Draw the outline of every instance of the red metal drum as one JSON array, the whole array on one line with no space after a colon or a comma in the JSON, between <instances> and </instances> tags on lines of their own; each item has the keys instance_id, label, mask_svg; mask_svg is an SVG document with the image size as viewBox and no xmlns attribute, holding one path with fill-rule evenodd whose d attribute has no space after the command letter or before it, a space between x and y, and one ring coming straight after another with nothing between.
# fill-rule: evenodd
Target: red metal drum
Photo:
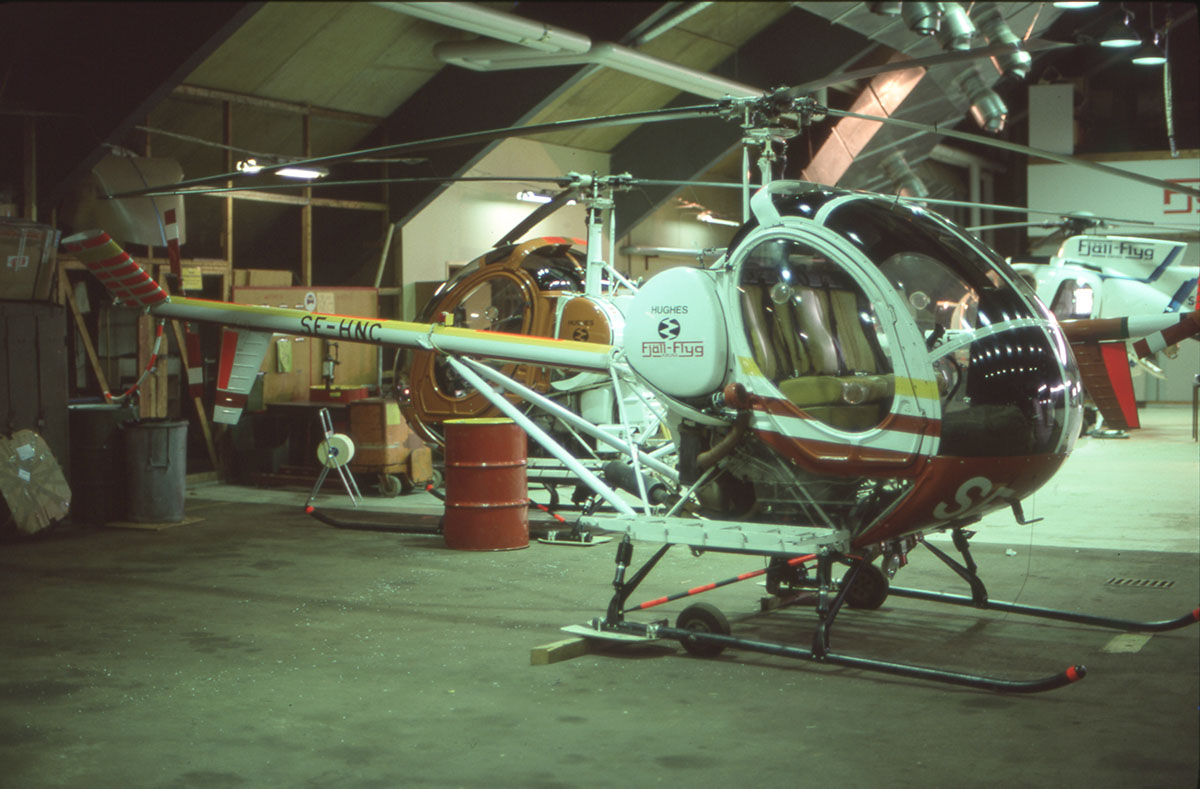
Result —
<instances>
[{"instance_id":1,"label":"red metal drum","mask_svg":"<svg viewBox=\"0 0 1200 789\"><path fill-rule=\"evenodd\" d=\"M529 544L527 481L526 471L527 441L524 431L508 418L474 418L444 421L445 441L445 514L443 524L444 539L448 547L461 550L508 550L524 548Z\"/></svg>"}]
</instances>

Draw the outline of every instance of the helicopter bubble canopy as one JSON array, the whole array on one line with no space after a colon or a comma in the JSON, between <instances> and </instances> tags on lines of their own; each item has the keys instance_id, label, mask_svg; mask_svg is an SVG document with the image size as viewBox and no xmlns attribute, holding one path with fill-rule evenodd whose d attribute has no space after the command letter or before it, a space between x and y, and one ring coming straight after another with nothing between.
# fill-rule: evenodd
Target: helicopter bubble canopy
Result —
<instances>
[{"instance_id":1,"label":"helicopter bubble canopy","mask_svg":"<svg viewBox=\"0 0 1200 789\"><path fill-rule=\"evenodd\" d=\"M1082 416L1079 374L1062 332L1025 282L999 258L957 227L924 209L884 198L798 182L775 182L756 193L751 205L754 219L737 234L721 267L733 268L727 303L738 304L742 330L731 337L734 378L758 398L753 424L783 454L812 471L897 476L916 473L915 459L937 455L972 457L1063 455L1072 448Z\"/></svg>"},{"instance_id":2,"label":"helicopter bubble canopy","mask_svg":"<svg viewBox=\"0 0 1200 789\"><path fill-rule=\"evenodd\" d=\"M662 392L673 397L686 398L709 394L718 389L726 376L727 336L724 314L711 271L687 268L675 268L660 273L643 285L630 304L625 334L627 359L635 371Z\"/></svg>"}]
</instances>

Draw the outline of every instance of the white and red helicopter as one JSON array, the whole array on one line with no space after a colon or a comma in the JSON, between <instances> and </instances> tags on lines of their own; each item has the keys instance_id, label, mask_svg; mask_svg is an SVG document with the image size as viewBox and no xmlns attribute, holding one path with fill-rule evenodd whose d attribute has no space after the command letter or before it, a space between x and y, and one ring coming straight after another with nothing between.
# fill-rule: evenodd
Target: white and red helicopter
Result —
<instances>
[{"instance_id":1,"label":"white and red helicopter","mask_svg":"<svg viewBox=\"0 0 1200 789\"><path fill-rule=\"evenodd\" d=\"M629 299L593 308L620 310L620 331L573 339L450 325L334 315L170 296L101 230L75 234L63 242L126 305L165 318L226 325L215 422L236 422L273 332L370 343L428 352L568 468L604 506L580 517L580 526L624 535L618 544L614 593L603 616L578 629L590 636L676 638L691 652L708 656L732 647L992 690L1027 693L1061 687L1085 676L1082 665L1033 680L1000 679L833 652L829 632L842 606L875 609L893 595L1129 630L1167 631L1200 621L1200 608L1172 620L1140 622L991 601L970 555L968 527L993 510L1008 508L1024 523L1021 501L1049 481L1073 449L1082 417L1082 377L1071 349L1143 337L1152 345L1168 345L1200 333L1200 312L1160 314L1126 320L1059 322L1014 269L969 233L922 206L894 198L793 181L773 181L752 195L749 219L712 267L667 269L646 281ZM767 590L784 598L816 589L818 622L810 649L737 638L719 610L702 603L686 607L675 623L634 621L630 613L740 580L766 575ZM768 557L767 568L632 607L627 601L670 547ZM609 379L620 429L604 428L482 359L603 376ZM918 544L924 544L969 584L969 597L890 586L889 581ZM600 478L528 415L534 408L626 458ZM650 392L661 410L675 451L671 458L644 450L623 405L636 392ZM950 530L961 562L922 539L925 534ZM630 575L634 539L663 545ZM833 574L837 563L850 568L839 581ZM764 99L778 108L779 94Z\"/></svg>"},{"instance_id":2,"label":"white and red helicopter","mask_svg":"<svg viewBox=\"0 0 1200 789\"><path fill-rule=\"evenodd\" d=\"M1159 238L1078 232L1065 238L1046 263L1015 262L1012 268L1033 281L1038 296L1060 320L1118 318L1122 316L1161 313L1186 313L1196 310L1200 278L1200 268L1179 264L1187 246L1186 242ZM1103 375L1089 376L1085 382L1088 395L1096 407L1106 430L1095 435L1124 435L1124 430L1140 427L1130 368L1133 364L1155 376L1164 376L1155 361L1158 352L1172 353L1169 347L1140 341L1129 343L1126 350L1115 344L1077 349L1077 360L1083 369L1103 371ZM1078 217L1067 217L1068 224L1081 231L1085 225L1097 226L1103 223Z\"/></svg>"}]
</instances>

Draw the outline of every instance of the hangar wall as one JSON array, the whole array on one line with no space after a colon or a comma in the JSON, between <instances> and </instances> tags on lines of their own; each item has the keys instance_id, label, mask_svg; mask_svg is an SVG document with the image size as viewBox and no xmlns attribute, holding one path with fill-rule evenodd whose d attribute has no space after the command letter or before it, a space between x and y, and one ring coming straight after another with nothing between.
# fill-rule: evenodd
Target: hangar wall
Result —
<instances>
[{"instance_id":1,"label":"hangar wall","mask_svg":"<svg viewBox=\"0 0 1200 789\"><path fill-rule=\"evenodd\" d=\"M463 182L451 184L402 229L400 247L403 275L403 318L412 318L423 304L417 303L416 283L445 281L452 267L467 263L487 251L514 226L538 207L535 203L517 201L516 193L523 190L540 191L552 194L561 188L552 183L513 180L498 182ZM502 141L463 176L509 176L531 178L558 178L569 172L608 174L609 155L520 139ZM525 236L557 235L580 238L586 235L584 210L581 204L564 207L530 230Z\"/></svg>"}]
</instances>

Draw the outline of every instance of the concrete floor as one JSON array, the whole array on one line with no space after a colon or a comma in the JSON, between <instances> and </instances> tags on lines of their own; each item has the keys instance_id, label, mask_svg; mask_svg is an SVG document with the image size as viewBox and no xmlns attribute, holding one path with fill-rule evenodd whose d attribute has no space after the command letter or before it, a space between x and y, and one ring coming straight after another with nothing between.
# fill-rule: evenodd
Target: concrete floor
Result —
<instances>
[{"instance_id":1,"label":"concrete floor","mask_svg":"<svg viewBox=\"0 0 1200 789\"><path fill-rule=\"evenodd\" d=\"M189 491L188 523L157 531L59 526L38 539L0 546L0 787L405 787L801 786L912 786L1195 787L1197 778L1200 627L1134 639L1101 629L891 598L878 612L846 612L833 633L838 651L1005 677L1039 677L1082 662L1090 671L1081 683L1037 696L1009 696L747 653L696 660L668 642L624 646L545 666L530 666L530 649L567 637L558 628L603 613L613 569L613 545L590 548L533 545L526 550L486 553L450 551L436 538L332 529L302 514L305 491L266 491L206 485ZM1026 512L1047 519L1031 528L994 515L976 537L976 557L993 598L1140 619L1177 617L1200 603L1198 461L1186 407L1145 410L1147 427L1128 440L1084 439L1064 469ZM754 616L762 589L750 581L705 595L730 615L735 634L807 646L813 611L801 608ZM675 548L636 597L654 597L762 566L753 557L693 556ZM902 585L959 592L962 584L927 552L918 550L896 581ZM380 520L431 519L438 505L421 495L369 503ZM1168 588L1112 586L1110 578L1173 581ZM683 602L656 609L673 617ZM638 544L635 562L656 546Z\"/></svg>"}]
</instances>

